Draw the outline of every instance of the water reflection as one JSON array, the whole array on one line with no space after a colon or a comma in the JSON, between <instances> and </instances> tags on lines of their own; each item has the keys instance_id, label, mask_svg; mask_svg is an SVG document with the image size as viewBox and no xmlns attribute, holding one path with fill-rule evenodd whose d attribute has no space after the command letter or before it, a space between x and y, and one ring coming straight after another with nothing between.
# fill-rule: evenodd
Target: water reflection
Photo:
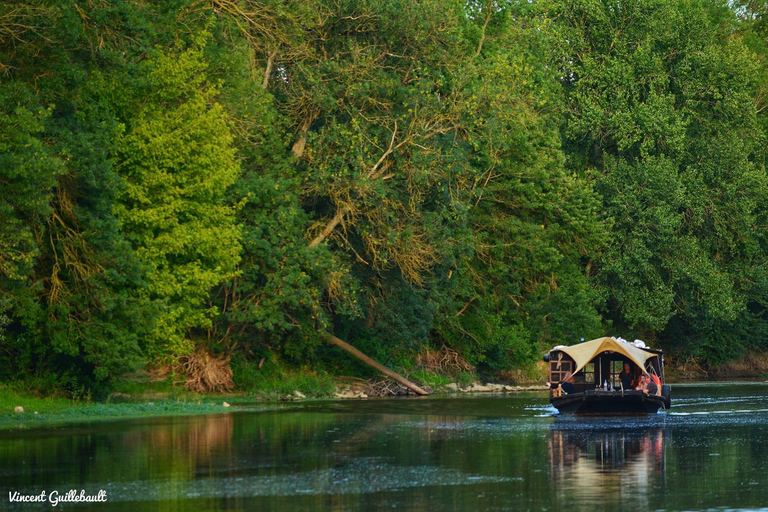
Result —
<instances>
[{"instance_id":1,"label":"water reflection","mask_svg":"<svg viewBox=\"0 0 768 512\"><path fill-rule=\"evenodd\" d=\"M549 456L554 489L561 503L572 503L577 510L587 510L598 498L604 503L613 503L639 509L651 506L648 500L664 481L666 468L665 443L670 435L670 430L662 426L648 426L638 425L626 429L576 428L556 422L551 428L549 440Z\"/></svg>"},{"instance_id":2,"label":"water reflection","mask_svg":"<svg viewBox=\"0 0 768 512\"><path fill-rule=\"evenodd\" d=\"M46 490L85 489L90 495L107 490L107 507L78 506L76 510L107 510L111 512L213 512L221 510L314 510L434 512L461 510L565 511L569 512L755 510L768 504L768 384L746 386L693 386L676 390L673 412L642 417L595 417L553 416L546 394L416 400L371 400L367 402L308 402L219 415L129 420L23 432L0 432L0 510L30 510L29 506L9 502L8 491L31 495Z\"/></svg>"},{"instance_id":3,"label":"water reflection","mask_svg":"<svg viewBox=\"0 0 768 512\"><path fill-rule=\"evenodd\" d=\"M214 415L190 418L185 423L174 422L162 428L158 428L128 431L123 437L125 448L129 450L137 450L146 449L149 454L163 457L174 453L182 453L194 460L208 460L214 452L225 450L231 445L234 423L234 417L230 415Z\"/></svg>"}]
</instances>

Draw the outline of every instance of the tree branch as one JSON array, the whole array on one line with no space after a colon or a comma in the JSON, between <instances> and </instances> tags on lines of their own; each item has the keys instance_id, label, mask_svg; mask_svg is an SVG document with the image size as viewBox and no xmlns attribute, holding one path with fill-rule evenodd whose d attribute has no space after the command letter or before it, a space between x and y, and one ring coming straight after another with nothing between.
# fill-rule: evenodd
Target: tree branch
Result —
<instances>
[{"instance_id":1,"label":"tree branch","mask_svg":"<svg viewBox=\"0 0 768 512\"><path fill-rule=\"evenodd\" d=\"M327 341L346 351L367 364L373 367L382 373L410 389L419 395L428 395L429 393L410 381L367 356L354 347L335 336L328 333L321 333L321 336Z\"/></svg>"},{"instance_id":2,"label":"tree branch","mask_svg":"<svg viewBox=\"0 0 768 512\"><path fill-rule=\"evenodd\" d=\"M455 317L458 317L466 311L473 301L474 301L480 297L474 296L476 297L473 297L466 303L462 309L455 314Z\"/></svg>"},{"instance_id":3,"label":"tree branch","mask_svg":"<svg viewBox=\"0 0 768 512\"><path fill-rule=\"evenodd\" d=\"M298 140L293 144L292 149L293 154L298 158L302 157L305 149L308 136L308 132L312 122L315 120L316 115L310 115L305 121L304 125L302 126L301 133Z\"/></svg>"},{"instance_id":4,"label":"tree branch","mask_svg":"<svg viewBox=\"0 0 768 512\"><path fill-rule=\"evenodd\" d=\"M486 39L486 29L489 22L491 18L493 1L490 1L486 6L486 18L482 28L482 34L476 52L475 57L479 56L481 52L484 43Z\"/></svg>"},{"instance_id":5,"label":"tree branch","mask_svg":"<svg viewBox=\"0 0 768 512\"><path fill-rule=\"evenodd\" d=\"M346 206L336 211L334 216L317 236L310 242L309 247L313 248L319 245L335 228L351 210L351 207Z\"/></svg>"},{"instance_id":6,"label":"tree branch","mask_svg":"<svg viewBox=\"0 0 768 512\"><path fill-rule=\"evenodd\" d=\"M396 147L400 147L402 143L397 146L394 145L397 132L397 121L395 125L391 138L390 143L387 149L369 171L366 175L367 179L374 180L382 176L391 164L388 162L384 164L385 159L392 153ZM310 242L309 247L313 248L317 246L329 236L337 226L352 209L348 205L338 209L334 216L314 239ZM294 149L299 142L296 142Z\"/></svg>"},{"instance_id":7,"label":"tree branch","mask_svg":"<svg viewBox=\"0 0 768 512\"><path fill-rule=\"evenodd\" d=\"M263 89L267 89L274 61L277 51L274 51L269 53L265 71L264 78L262 84Z\"/></svg>"}]
</instances>

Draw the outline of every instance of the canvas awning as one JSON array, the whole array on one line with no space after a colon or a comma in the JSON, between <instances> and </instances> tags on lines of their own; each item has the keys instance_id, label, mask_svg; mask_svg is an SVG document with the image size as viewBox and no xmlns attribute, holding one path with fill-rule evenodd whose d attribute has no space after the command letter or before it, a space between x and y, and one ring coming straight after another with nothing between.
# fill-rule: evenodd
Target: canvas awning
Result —
<instances>
[{"instance_id":1,"label":"canvas awning","mask_svg":"<svg viewBox=\"0 0 768 512\"><path fill-rule=\"evenodd\" d=\"M603 337L597 339L571 346L565 347L559 347L556 349L565 353L571 357L575 362L576 367L572 373L574 374L581 370L584 366L601 353L610 351L621 354L636 364L646 374L645 365L647 360L654 357L658 357L658 355L638 348L629 343L621 342L609 337Z\"/></svg>"}]
</instances>

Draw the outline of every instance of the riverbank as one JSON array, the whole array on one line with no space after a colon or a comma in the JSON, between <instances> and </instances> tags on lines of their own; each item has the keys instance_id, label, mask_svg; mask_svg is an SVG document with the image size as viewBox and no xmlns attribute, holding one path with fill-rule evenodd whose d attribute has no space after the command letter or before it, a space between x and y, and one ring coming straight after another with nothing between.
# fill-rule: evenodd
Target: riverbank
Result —
<instances>
[{"instance_id":1,"label":"riverbank","mask_svg":"<svg viewBox=\"0 0 768 512\"><path fill-rule=\"evenodd\" d=\"M33 393L5 386L0 389L0 431L7 430L42 428L82 422L103 421L124 418L209 414L227 412L230 404L247 399L241 396L205 395L182 397L173 397L169 394L157 393L152 397L125 397L118 394L111 396L106 402L92 402L88 400L79 400L58 396L40 397Z\"/></svg>"},{"instance_id":2,"label":"riverbank","mask_svg":"<svg viewBox=\"0 0 768 512\"><path fill-rule=\"evenodd\" d=\"M308 371L281 371L272 375L261 377L235 393L193 393L168 381L121 381L114 387L115 391L97 401L88 396L73 398L60 393L46 393L18 386L0 385L0 430L43 428L73 423L144 417L193 415L223 413L229 411L229 406L257 405L285 401L342 399L355 400L408 394L408 390L388 380L335 377ZM503 381L512 381L514 385L482 381L476 373L464 372L451 378L435 372L417 371L409 376L435 394L492 393L515 393L525 391L545 391L545 368L541 367L530 372L505 375ZM768 373L768 355L753 355L706 372L697 364L676 362L668 366L667 381L672 383L695 379L765 379Z\"/></svg>"},{"instance_id":3,"label":"riverbank","mask_svg":"<svg viewBox=\"0 0 768 512\"><path fill-rule=\"evenodd\" d=\"M230 412L232 406L239 407L290 401L347 399L354 400L374 398L370 381L341 379L336 384L332 392L309 396L297 388L287 394L286 388L281 387L279 392L241 393L214 393L198 394L185 391L181 388L164 386L135 388L134 393L116 392L110 394L106 400L98 402L87 399L74 399L60 395L42 396L33 391L7 386L0 386L0 431L45 428L84 422L106 421L123 418L131 418L212 414ZM546 387L538 384L534 385L516 386L472 381L467 383L445 382L431 390L436 394L491 393L515 393L523 391L544 391Z\"/></svg>"},{"instance_id":4,"label":"riverbank","mask_svg":"<svg viewBox=\"0 0 768 512\"><path fill-rule=\"evenodd\" d=\"M727 379L759 379L764 380L768 379L768 352L752 351L738 359L733 360L711 367L707 367L695 359L683 360L672 360L666 366L668 378L672 380Z\"/></svg>"}]
</instances>

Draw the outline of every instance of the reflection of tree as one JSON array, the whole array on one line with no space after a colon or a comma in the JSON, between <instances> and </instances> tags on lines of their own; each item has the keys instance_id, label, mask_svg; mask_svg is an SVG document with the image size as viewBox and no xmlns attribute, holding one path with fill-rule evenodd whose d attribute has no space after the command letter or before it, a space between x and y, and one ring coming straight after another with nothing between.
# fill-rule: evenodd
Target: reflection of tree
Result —
<instances>
[{"instance_id":1,"label":"reflection of tree","mask_svg":"<svg viewBox=\"0 0 768 512\"><path fill-rule=\"evenodd\" d=\"M550 432L549 451L552 481L559 500L585 506L595 499L629 505L633 508L641 509L648 505L649 493L654 493L654 487L662 484L665 468L664 441L667 434L663 428L649 428L604 430L564 429L555 427Z\"/></svg>"},{"instance_id":2,"label":"reflection of tree","mask_svg":"<svg viewBox=\"0 0 768 512\"><path fill-rule=\"evenodd\" d=\"M150 454L163 455L170 453L181 454L193 460L209 458L213 451L226 450L231 442L234 420L231 414L216 415L185 418L181 421L172 421L165 426L138 432L131 432L125 435L124 442L126 447L145 448Z\"/></svg>"},{"instance_id":3,"label":"reflection of tree","mask_svg":"<svg viewBox=\"0 0 768 512\"><path fill-rule=\"evenodd\" d=\"M165 478L170 474L169 480L179 482L188 480L201 471L205 472L213 456L231 453L234 419L232 414L222 414L206 416L171 418L149 429L133 430L124 434L123 441L124 449L132 454L131 459L144 469L137 471L140 476L158 477Z\"/></svg>"}]
</instances>

